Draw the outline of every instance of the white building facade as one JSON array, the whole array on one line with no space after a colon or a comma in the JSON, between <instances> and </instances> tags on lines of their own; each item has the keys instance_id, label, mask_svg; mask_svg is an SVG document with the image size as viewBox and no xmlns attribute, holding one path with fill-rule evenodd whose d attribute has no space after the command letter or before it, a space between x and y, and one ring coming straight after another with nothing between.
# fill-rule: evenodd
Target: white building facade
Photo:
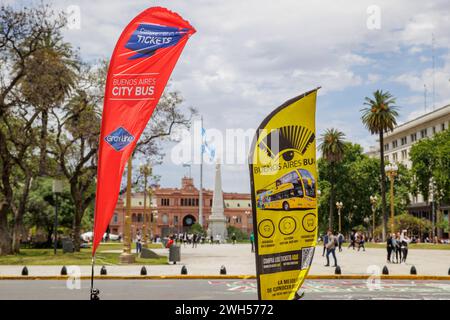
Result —
<instances>
[{"instance_id":1,"label":"white building facade","mask_svg":"<svg viewBox=\"0 0 450 320\"><path fill-rule=\"evenodd\" d=\"M450 104L416 118L410 121L400 124L391 132L386 133L384 139L384 155L386 163L403 163L409 170L413 166L409 156L411 146L422 139L431 138L437 133L446 130L450 127ZM425 202L421 195L411 195L411 203L408 208L408 211L415 216L432 219L432 214L430 204ZM371 147L367 155L379 157L379 148ZM448 219L449 215L449 204L441 207L444 219Z\"/></svg>"}]
</instances>

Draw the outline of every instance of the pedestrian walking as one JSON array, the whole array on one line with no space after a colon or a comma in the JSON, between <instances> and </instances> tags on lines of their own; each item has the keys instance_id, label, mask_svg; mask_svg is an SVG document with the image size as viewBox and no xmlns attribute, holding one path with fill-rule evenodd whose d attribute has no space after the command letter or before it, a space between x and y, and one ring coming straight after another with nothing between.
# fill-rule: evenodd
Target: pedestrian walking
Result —
<instances>
[{"instance_id":1,"label":"pedestrian walking","mask_svg":"<svg viewBox=\"0 0 450 320\"><path fill-rule=\"evenodd\" d=\"M214 244L214 240L213 235L210 235L210 244L213 245Z\"/></svg>"},{"instance_id":2,"label":"pedestrian walking","mask_svg":"<svg viewBox=\"0 0 450 320\"><path fill-rule=\"evenodd\" d=\"M411 241L411 240L406 234L407 230L403 230L400 241L401 243L401 248L403 256L402 260L405 264L406 262L406 261L408 253L408 246Z\"/></svg>"},{"instance_id":3,"label":"pedestrian walking","mask_svg":"<svg viewBox=\"0 0 450 320\"><path fill-rule=\"evenodd\" d=\"M395 242L395 247L396 263L401 263L402 261L402 253L401 246L400 233L396 232L398 233L395 236L396 241Z\"/></svg>"},{"instance_id":4,"label":"pedestrian walking","mask_svg":"<svg viewBox=\"0 0 450 320\"><path fill-rule=\"evenodd\" d=\"M391 263L391 257L393 249L393 234L389 234L387 240L386 244L387 254L387 262L390 263Z\"/></svg>"},{"instance_id":5,"label":"pedestrian walking","mask_svg":"<svg viewBox=\"0 0 450 320\"><path fill-rule=\"evenodd\" d=\"M195 232L192 237L192 246L194 249L197 245L198 236Z\"/></svg>"},{"instance_id":6,"label":"pedestrian walking","mask_svg":"<svg viewBox=\"0 0 450 320\"><path fill-rule=\"evenodd\" d=\"M254 239L255 241L254 236L254 234L253 231L250 235L251 248L251 252L254 252L255 250L255 246Z\"/></svg>"},{"instance_id":7,"label":"pedestrian walking","mask_svg":"<svg viewBox=\"0 0 450 320\"><path fill-rule=\"evenodd\" d=\"M139 231L136 236L136 254L139 254L141 251L142 249L141 236Z\"/></svg>"},{"instance_id":8,"label":"pedestrian walking","mask_svg":"<svg viewBox=\"0 0 450 320\"><path fill-rule=\"evenodd\" d=\"M351 246L352 247L354 251L355 249L355 233L353 230L350 235L350 243L348 247L348 250Z\"/></svg>"},{"instance_id":9,"label":"pedestrian walking","mask_svg":"<svg viewBox=\"0 0 450 320\"><path fill-rule=\"evenodd\" d=\"M326 250L326 246L328 242L328 234L326 234L328 233L324 234L323 239L323 251L322 256L325 256ZM329 232L329 231L330 230L326 231Z\"/></svg>"},{"instance_id":10,"label":"pedestrian walking","mask_svg":"<svg viewBox=\"0 0 450 320\"><path fill-rule=\"evenodd\" d=\"M359 252L362 247L364 252L365 250L365 235L362 233L360 233L359 238L358 250Z\"/></svg>"},{"instance_id":11,"label":"pedestrian walking","mask_svg":"<svg viewBox=\"0 0 450 320\"><path fill-rule=\"evenodd\" d=\"M328 241L326 247L327 251L326 255L327 263L325 266L330 266L329 255L332 254L334 261L334 267L337 267L337 261L335 251L336 247L338 244L337 238L330 230L328 233Z\"/></svg>"},{"instance_id":12,"label":"pedestrian walking","mask_svg":"<svg viewBox=\"0 0 450 320\"><path fill-rule=\"evenodd\" d=\"M338 248L340 253L342 250L342 245L344 241L344 237L342 233L340 231L338 234Z\"/></svg>"},{"instance_id":13,"label":"pedestrian walking","mask_svg":"<svg viewBox=\"0 0 450 320\"><path fill-rule=\"evenodd\" d=\"M188 237L187 232L184 232L183 237L183 244L185 248L187 241L188 243Z\"/></svg>"},{"instance_id":14,"label":"pedestrian walking","mask_svg":"<svg viewBox=\"0 0 450 320\"><path fill-rule=\"evenodd\" d=\"M236 235L237 234L233 233L231 238L232 240L233 245L237 244L236 243Z\"/></svg>"},{"instance_id":15,"label":"pedestrian walking","mask_svg":"<svg viewBox=\"0 0 450 320\"><path fill-rule=\"evenodd\" d=\"M398 263L398 241L395 233L392 233L392 249L391 262L394 263Z\"/></svg>"}]
</instances>

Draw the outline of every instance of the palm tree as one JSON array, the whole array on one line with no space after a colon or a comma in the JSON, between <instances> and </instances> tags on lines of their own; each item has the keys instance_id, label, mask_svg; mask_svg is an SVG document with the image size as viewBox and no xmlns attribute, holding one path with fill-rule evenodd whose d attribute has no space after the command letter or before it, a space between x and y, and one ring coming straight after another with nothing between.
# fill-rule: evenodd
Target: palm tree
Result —
<instances>
[{"instance_id":1,"label":"palm tree","mask_svg":"<svg viewBox=\"0 0 450 320\"><path fill-rule=\"evenodd\" d=\"M323 158L329 163L331 171L330 178L330 197L329 202L329 229L332 229L333 225L334 211L334 193L335 195L334 187L336 179L335 174L335 168L336 164L342 160L344 153L344 142L345 134L337 129L332 128L326 130L325 133L321 135L321 142L319 148L321 151Z\"/></svg>"},{"instance_id":2,"label":"palm tree","mask_svg":"<svg viewBox=\"0 0 450 320\"><path fill-rule=\"evenodd\" d=\"M373 93L373 98L365 97L364 105L369 106L362 109L363 114L361 118L363 123L372 134L379 134L380 158L380 173L381 179L380 183L382 203L382 208L383 225L382 232L383 240L386 240L387 222L386 197L386 187L385 183L386 179L384 168L384 133L388 131L392 131L397 123L395 118L398 116L396 105L395 107L396 99L388 92L383 92L382 90L378 90Z\"/></svg>"}]
</instances>

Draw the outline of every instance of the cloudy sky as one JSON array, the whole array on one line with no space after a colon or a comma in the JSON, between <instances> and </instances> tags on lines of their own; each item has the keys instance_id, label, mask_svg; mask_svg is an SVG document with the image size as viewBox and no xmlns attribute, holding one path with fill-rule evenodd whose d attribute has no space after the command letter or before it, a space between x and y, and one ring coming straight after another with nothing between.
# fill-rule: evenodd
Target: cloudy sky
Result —
<instances>
[{"instance_id":1,"label":"cloudy sky","mask_svg":"<svg viewBox=\"0 0 450 320\"><path fill-rule=\"evenodd\" d=\"M450 12L447 0L412 1L404 0L305 1L301 0L200 0L146 1L130 0L58 1L53 6L64 11L71 5L80 9L81 28L65 31L66 38L79 48L81 55L88 61L109 57L122 30L131 19L144 9L151 6L163 6L177 12L190 22L198 31L189 41L172 75L172 88L180 91L185 99L185 106L195 106L203 116L205 128L223 131L227 129L255 129L268 113L288 99L320 85L317 106L317 127L319 135L326 128L335 127L345 132L347 139L360 144L366 149L375 143L375 137L370 135L361 124L360 111L364 98L377 89L389 90L395 96L400 107L400 123L424 113L424 84L428 89L428 112L433 105L432 48L432 33L435 38L435 107L450 103ZM248 166L244 165L228 165L223 167L223 191L249 192ZM179 186L181 176L187 173L187 169L173 163L170 156L173 143L166 147L167 157L162 165L154 169L161 177L161 186ZM213 167L206 165L204 186L213 187ZM17 6L31 1L1 1ZM198 166L192 166L192 174L198 183ZM373 20L378 7L380 20Z\"/></svg>"}]
</instances>

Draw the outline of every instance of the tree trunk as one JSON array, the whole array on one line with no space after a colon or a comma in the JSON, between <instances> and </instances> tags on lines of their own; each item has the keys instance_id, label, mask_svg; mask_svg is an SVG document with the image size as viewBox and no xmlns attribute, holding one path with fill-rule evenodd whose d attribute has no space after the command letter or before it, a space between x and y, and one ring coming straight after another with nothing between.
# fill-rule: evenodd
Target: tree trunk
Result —
<instances>
[{"instance_id":1,"label":"tree trunk","mask_svg":"<svg viewBox=\"0 0 450 320\"><path fill-rule=\"evenodd\" d=\"M5 203L4 202L0 210L0 256L3 255L13 254L12 247L12 243L10 234L8 229L7 214L8 210L9 212L9 205Z\"/></svg>"},{"instance_id":2,"label":"tree trunk","mask_svg":"<svg viewBox=\"0 0 450 320\"><path fill-rule=\"evenodd\" d=\"M329 209L329 221L328 228L331 230L333 230L334 220L334 186L335 182L334 171L334 165L335 164L331 163L331 173L330 190Z\"/></svg>"},{"instance_id":3,"label":"tree trunk","mask_svg":"<svg viewBox=\"0 0 450 320\"><path fill-rule=\"evenodd\" d=\"M0 205L0 255L12 254L12 240L9 229L8 224L8 214L10 214L11 209L11 205L13 201L13 191L10 180L11 172L11 165L10 160L8 157L8 153L5 136L0 129L0 147L1 165L0 169L1 175L1 181L2 183L1 187L4 200Z\"/></svg>"},{"instance_id":4,"label":"tree trunk","mask_svg":"<svg viewBox=\"0 0 450 320\"><path fill-rule=\"evenodd\" d=\"M77 185L76 180L71 180L71 192L72 198L74 202L74 214L72 226L72 238L74 246L74 250L79 253L80 247L81 242L80 237L81 225L81 221L85 210L83 204L82 196L79 190Z\"/></svg>"},{"instance_id":5,"label":"tree trunk","mask_svg":"<svg viewBox=\"0 0 450 320\"><path fill-rule=\"evenodd\" d=\"M27 174L24 185L22 194L21 196L18 210L16 210L15 214L14 223L12 244L14 253L20 253L20 244L22 236L23 226L23 219L26 209L32 178L29 174Z\"/></svg>"},{"instance_id":6,"label":"tree trunk","mask_svg":"<svg viewBox=\"0 0 450 320\"><path fill-rule=\"evenodd\" d=\"M40 175L45 175L47 171L47 160L46 162L47 156L47 149L48 119L48 112L43 110L42 115L41 121L40 142L40 154L39 171Z\"/></svg>"},{"instance_id":7,"label":"tree trunk","mask_svg":"<svg viewBox=\"0 0 450 320\"><path fill-rule=\"evenodd\" d=\"M380 150L380 173L381 177L380 184L381 194L382 206L381 204L382 217L383 221L382 222L382 240L384 241L386 240L387 230L387 222L386 199L386 177L384 167L385 167L384 156L384 140L383 131L381 130L379 134Z\"/></svg>"},{"instance_id":8,"label":"tree trunk","mask_svg":"<svg viewBox=\"0 0 450 320\"><path fill-rule=\"evenodd\" d=\"M81 230L81 222L83 214L83 210L80 205L76 204L75 205L75 212L73 220L73 238L72 238L74 246L74 250L77 252L81 251L80 250L80 246L81 242L80 238Z\"/></svg>"}]
</instances>

